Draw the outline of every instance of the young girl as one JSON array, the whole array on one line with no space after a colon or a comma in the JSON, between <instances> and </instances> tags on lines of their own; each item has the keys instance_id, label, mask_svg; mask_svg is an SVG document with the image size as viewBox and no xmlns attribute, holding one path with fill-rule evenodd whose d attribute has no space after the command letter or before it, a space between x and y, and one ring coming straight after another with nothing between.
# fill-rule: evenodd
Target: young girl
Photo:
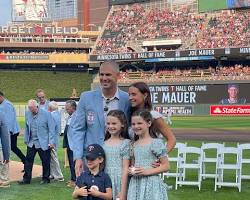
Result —
<instances>
[{"instance_id":1,"label":"young girl","mask_svg":"<svg viewBox=\"0 0 250 200\"><path fill-rule=\"evenodd\" d=\"M162 115L156 111L152 110L153 107L151 101L149 88L146 83L142 82L137 82L130 85L130 86L128 91L131 104L131 109L132 113L139 109L147 109L151 114L153 118L153 127L157 133L159 133L163 135L163 136L167 141L167 151L169 152L174 148L176 140L174 135L169 127L165 122ZM129 134L132 140L134 135L134 134L132 130L130 128L129 133Z\"/></svg>"},{"instance_id":2,"label":"young girl","mask_svg":"<svg viewBox=\"0 0 250 200\"><path fill-rule=\"evenodd\" d=\"M92 144L87 147L87 152L86 157L88 170L81 173L81 175L77 178L76 185L75 189L72 195L74 199L75 198L78 198L82 200L111 200L112 198L112 184L109 176L103 171L105 167L105 153L103 149L100 145L96 144Z\"/></svg>"},{"instance_id":3,"label":"young girl","mask_svg":"<svg viewBox=\"0 0 250 200\"><path fill-rule=\"evenodd\" d=\"M166 149L164 144L162 140L157 138L155 133L151 131L152 120L152 116L148 110L142 109L144 110L138 110L133 113L131 121L133 130L135 134L135 141L133 145L133 149L134 165L129 168L129 173L132 177L129 184L128 195L128 200L167 200L167 190L166 186L158 174L168 171L169 165ZM150 165L157 159L159 159L160 165L154 168Z\"/></svg>"},{"instance_id":4,"label":"young girl","mask_svg":"<svg viewBox=\"0 0 250 200\"><path fill-rule=\"evenodd\" d=\"M106 156L106 166L105 171L110 175L112 183L113 199L115 200L119 198L121 200L126 200L128 177L129 158L130 150L130 140L128 140L127 126L128 128L126 117L123 111L117 110L113 110L108 113L107 118L106 126L107 130L105 138L104 148Z\"/></svg>"}]
</instances>

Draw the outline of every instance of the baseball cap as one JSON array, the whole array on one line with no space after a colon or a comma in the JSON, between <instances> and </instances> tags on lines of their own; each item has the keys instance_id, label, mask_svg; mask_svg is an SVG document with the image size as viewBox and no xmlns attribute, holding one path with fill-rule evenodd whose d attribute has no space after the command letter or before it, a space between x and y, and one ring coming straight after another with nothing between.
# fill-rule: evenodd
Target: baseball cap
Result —
<instances>
[{"instance_id":1,"label":"baseball cap","mask_svg":"<svg viewBox=\"0 0 250 200\"><path fill-rule=\"evenodd\" d=\"M239 89L239 88L238 84L228 84L228 88L229 90L232 86L233 87L237 89Z\"/></svg>"},{"instance_id":2,"label":"baseball cap","mask_svg":"<svg viewBox=\"0 0 250 200\"><path fill-rule=\"evenodd\" d=\"M89 160L94 160L99 157L103 157L103 158L105 157L105 153L102 147L98 144L92 144L88 146L86 151L87 151L86 155L86 159Z\"/></svg>"}]
</instances>

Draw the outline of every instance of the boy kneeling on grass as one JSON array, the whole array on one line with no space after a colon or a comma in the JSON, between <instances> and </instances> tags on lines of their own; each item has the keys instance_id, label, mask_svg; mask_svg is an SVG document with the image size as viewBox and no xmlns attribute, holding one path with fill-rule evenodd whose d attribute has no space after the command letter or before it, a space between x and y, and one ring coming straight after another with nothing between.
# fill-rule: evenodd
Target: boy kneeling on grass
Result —
<instances>
[{"instance_id":1,"label":"boy kneeling on grass","mask_svg":"<svg viewBox=\"0 0 250 200\"><path fill-rule=\"evenodd\" d=\"M74 199L89 200L112 200L112 185L110 177L104 172L105 164L105 153L103 149L100 145L96 144L92 144L87 147L86 162L88 168L89 169L81 173L81 175L77 178L76 182L76 186L72 195Z\"/></svg>"}]
</instances>

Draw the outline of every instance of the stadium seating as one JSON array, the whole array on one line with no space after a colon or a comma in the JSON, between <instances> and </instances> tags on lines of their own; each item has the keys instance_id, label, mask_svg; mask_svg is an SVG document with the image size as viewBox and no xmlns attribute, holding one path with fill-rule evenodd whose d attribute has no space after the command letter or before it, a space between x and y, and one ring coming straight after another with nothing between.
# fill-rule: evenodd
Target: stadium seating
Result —
<instances>
[{"instance_id":1,"label":"stadium seating","mask_svg":"<svg viewBox=\"0 0 250 200\"><path fill-rule=\"evenodd\" d=\"M139 44L146 40L155 40L166 39L171 40L176 39L180 39L182 43L180 49L213 48L246 46L250 45L250 27L248 23L250 16L250 10L237 11L233 10L221 11L213 14L207 13L197 14L199 13L190 13L190 10L186 8L180 8L177 10L161 9L144 8L143 5L138 4L134 4L130 6L120 6L115 9L112 9L101 37L98 41L96 47L91 54L119 53L132 52L131 43ZM145 47L144 51L148 51Z\"/></svg>"},{"instance_id":2,"label":"stadium seating","mask_svg":"<svg viewBox=\"0 0 250 200\"><path fill-rule=\"evenodd\" d=\"M200 68L194 69L186 69L182 70L178 69L159 70L158 72L146 71L129 71L121 72L120 76L119 83L131 83L137 81L143 81L148 83L155 82L181 82L185 81L189 82L202 81L213 81L236 80L250 80L250 66L236 65L232 66L223 67L223 66L215 68L199 69ZM97 75L93 81L95 83L99 83L99 76Z\"/></svg>"}]
</instances>

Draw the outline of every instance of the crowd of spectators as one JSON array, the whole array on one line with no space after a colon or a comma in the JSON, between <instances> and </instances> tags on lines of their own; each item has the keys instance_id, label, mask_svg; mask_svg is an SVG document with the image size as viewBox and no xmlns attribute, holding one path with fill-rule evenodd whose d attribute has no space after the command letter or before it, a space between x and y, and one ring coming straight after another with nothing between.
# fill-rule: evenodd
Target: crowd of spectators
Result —
<instances>
[{"instance_id":1,"label":"crowd of spectators","mask_svg":"<svg viewBox=\"0 0 250 200\"><path fill-rule=\"evenodd\" d=\"M172 82L195 81L204 81L208 80L214 81L219 80L217 81L224 80L250 80L250 66L245 66L238 64L232 66L219 66L215 68L213 67L203 68L199 68L191 69L193 68L183 69L176 69L176 68L164 70L154 71L135 71L127 70L120 73L120 77L119 82L122 83L128 83L136 81L142 80L146 82ZM98 75L93 82L98 82Z\"/></svg>"},{"instance_id":2,"label":"crowd of spectators","mask_svg":"<svg viewBox=\"0 0 250 200\"><path fill-rule=\"evenodd\" d=\"M238 46L245 46L250 45L250 10L238 11L222 11L215 14L203 13L204 14L190 13L189 9L185 7L172 11L168 9L145 9L142 5L136 4L129 6L121 6L113 10L109 17L101 39L97 41L96 47L92 52L93 54L120 53L130 52L133 50L125 46L128 42L159 39L181 39L182 43L181 49L202 48L231 47Z\"/></svg>"},{"instance_id":3,"label":"crowd of spectators","mask_svg":"<svg viewBox=\"0 0 250 200\"><path fill-rule=\"evenodd\" d=\"M203 34L197 39L196 45L197 43L197 48L211 48L234 47L241 47L250 45L250 11L240 11L237 12L233 11L222 11L222 12L210 18L207 25L201 33Z\"/></svg>"}]
</instances>

